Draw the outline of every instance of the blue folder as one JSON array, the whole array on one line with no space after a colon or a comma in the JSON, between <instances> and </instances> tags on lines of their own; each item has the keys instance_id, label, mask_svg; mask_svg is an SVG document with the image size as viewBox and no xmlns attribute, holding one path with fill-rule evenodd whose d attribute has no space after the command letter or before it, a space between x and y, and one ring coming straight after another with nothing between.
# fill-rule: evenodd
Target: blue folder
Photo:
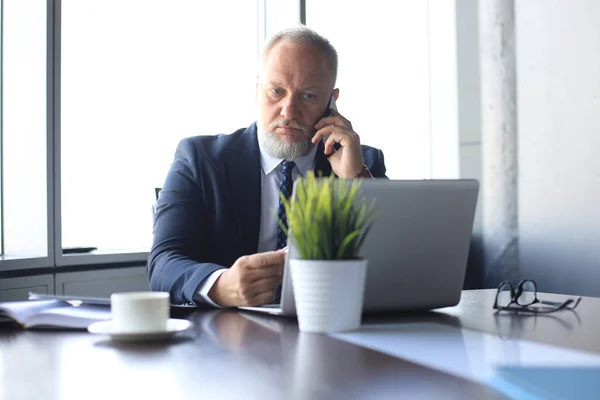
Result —
<instances>
[{"instance_id":1,"label":"blue folder","mask_svg":"<svg viewBox=\"0 0 600 400\"><path fill-rule=\"evenodd\" d=\"M565 400L576 399L581 400L600 399L600 367L498 367L495 374L487 383L511 398L522 400Z\"/></svg>"}]
</instances>

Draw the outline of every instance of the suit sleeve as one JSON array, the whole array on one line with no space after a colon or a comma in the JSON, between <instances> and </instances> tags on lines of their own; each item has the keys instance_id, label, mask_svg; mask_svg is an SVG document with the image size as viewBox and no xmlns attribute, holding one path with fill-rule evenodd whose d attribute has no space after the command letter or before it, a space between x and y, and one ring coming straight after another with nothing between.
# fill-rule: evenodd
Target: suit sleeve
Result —
<instances>
[{"instance_id":1,"label":"suit sleeve","mask_svg":"<svg viewBox=\"0 0 600 400\"><path fill-rule=\"evenodd\" d=\"M371 165L367 165L373 177L378 178L383 178L387 179L386 172L386 168L384 160L384 156L382 150L376 149L372 149L372 153L374 153L373 159Z\"/></svg>"},{"instance_id":2,"label":"suit sleeve","mask_svg":"<svg viewBox=\"0 0 600 400\"><path fill-rule=\"evenodd\" d=\"M194 296L201 283L215 271L227 267L215 264L200 262L207 259L207 248L210 236L205 199L203 191L205 183L199 170L201 165L208 165L197 152L191 139L184 139L178 146L174 159L157 202L153 230L153 245L147 261L147 271L151 290L169 292L173 304L195 303L199 296Z\"/></svg>"}]
</instances>

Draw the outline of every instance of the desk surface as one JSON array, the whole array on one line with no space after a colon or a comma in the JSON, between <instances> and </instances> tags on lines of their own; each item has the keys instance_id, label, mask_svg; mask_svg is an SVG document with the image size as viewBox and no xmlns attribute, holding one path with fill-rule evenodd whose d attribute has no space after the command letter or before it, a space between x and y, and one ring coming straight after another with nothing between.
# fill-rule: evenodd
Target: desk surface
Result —
<instances>
[{"instance_id":1,"label":"desk surface","mask_svg":"<svg viewBox=\"0 0 600 400\"><path fill-rule=\"evenodd\" d=\"M479 384L324 335L299 334L295 320L272 317L249 318L235 311L195 311L187 316L194 324L194 328L168 343L141 344L116 344L102 337L79 332L0 330L0 399L76 399L115 398L235 399L404 398L467 398L488 399L503 398L498 392ZM494 290L464 291L459 306L416 315L366 317L362 322L366 324L385 322L436 322L492 334L513 337L600 353L600 322L597 317L600 307L600 299L584 298L576 312L563 312L548 316L496 315L492 309ZM541 294L547 298L562 299L563 296Z\"/></svg>"}]
</instances>

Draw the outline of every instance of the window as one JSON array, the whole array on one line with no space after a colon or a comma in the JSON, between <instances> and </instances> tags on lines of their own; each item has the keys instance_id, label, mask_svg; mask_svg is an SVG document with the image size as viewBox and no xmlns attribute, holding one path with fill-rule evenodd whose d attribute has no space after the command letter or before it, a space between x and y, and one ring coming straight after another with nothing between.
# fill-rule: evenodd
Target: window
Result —
<instances>
[{"instance_id":1,"label":"window","mask_svg":"<svg viewBox=\"0 0 600 400\"><path fill-rule=\"evenodd\" d=\"M351 121L355 130L361 137L360 142L383 149L389 177L395 179L458 178L458 143L455 9L454 2L424 1L410 1L392 2L385 0L375 0L368 2L351 2L340 0L306 0L306 24L328 38L338 50L339 68L337 86L341 90L337 104L340 112Z\"/></svg>"},{"instance_id":2,"label":"window","mask_svg":"<svg viewBox=\"0 0 600 400\"><path fill-rule=\"evenodd\" d=\"M4 250L3 233L4 229L3 214L3 171L3 163L2 136L2 125L0 122L0 257L4 256ZM3 53L2 46L3 39L1 33L0 34L0 116L4 115L3 114L2 93L3 95L2 78L2 68L3 64L2 57ZM3 8L0 2L0 32L3 31Z\"/></svg>"},{"instance_id":3,"label":"window","mask_svg":"<svg viewBox=\"0 0 600 400\"><path fill-rule=\"evenodd\" d=\"M336 86L340 88L340 96L337 104L340 112L351 121L355 130L361 137L362 143L383 149L389 178L427 178L431 176L430 167L428 45L427 25L428 6L426 1L401 2L375 1L368 3L360 2L307 0L307 25L327 37L338 49L339 63L338 80ZM341 6L345 12L337 18L330 18Z\"/></svg>"},{"instance_id":4,"label":"window","mask_svg":"<svg viewBox=\"0 0 600 400\"><path fill-rule=\"evenodd\" d=\"M155 0L108 0L98 1L62 0L61 168L62 246L93 246L106 251L129 249L149 250L152 238L151 206L154 200L154 188L162 186L178 143L183 137L230 132L249 125L255 118L254 106L256 63L258 51L257 2L248 0L207 2L192 0L180 0L167 3Z\"/></svg>"},{"instance_id":5,"label":"window","mask_svg":"<svg viewBox=\"0 0 600 400\"><path fill-rule=\"evenodd\" d=\"M459 146L455 130L455 67L453 2L349 2L338 0L224 0L218 1L178 0L169 2L154 0L0 0L1 47L0 106L0 270L145 260L152 241L152 209L156 188L162 187L179 141L188 136L227 133L247 126L255 120L255 78L259 51L266 38L283 28L296 25L304 17L308 25L329 38L340 53L340 67L337 85L341 90L338 108L349 118L365 143L384 149L390 178L416 178L439 177L436 166L456 163L447 144ZM100 250L87 255L62 255L62 247L93 246Z\"/></svg>"},{"instance_id":6,"label":"window","mask_svg":"<svg viewBox=\"0 0 600 400\"><path fill-rule=\"evenodd\" d=\"M3 1L2 30L2 189L4 258L36 258L48 256L48 204L50 194L47 185L48 164L47 151L47 142L46 41L46 0L15 1Z\"/></svg>"}]
</instances>

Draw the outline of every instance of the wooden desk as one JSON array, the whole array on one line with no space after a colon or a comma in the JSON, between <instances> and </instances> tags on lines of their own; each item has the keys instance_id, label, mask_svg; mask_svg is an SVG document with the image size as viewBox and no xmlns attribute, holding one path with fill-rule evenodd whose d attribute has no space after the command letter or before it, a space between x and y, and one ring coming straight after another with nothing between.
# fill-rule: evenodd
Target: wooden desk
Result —
<instances>
[{"instance_id":1,"label":"wooden desk","mask_svg":"<svg viewBox=\"0 0 600 400\"><path fill-rule=\"evenodd\" d=\"M187 317L194 322L194 328L170 343L138 344L117 344L98 336L73 331L55 332L0 330L0 399L160 399L300 399L401 398L488 399L503 398L500 394L484 386L396 358L323 335L299 334L295 320L270 317L256 322L235 311L195 311ZM555 318L516 316L494 316L492 307L494 291L465 291L459 306L417 315L367 317L364 323L383 322L432 321L497 334L501 334L600 353L599 323L600 299L584 298L576 311L580 321L561 312ZM557 299L563 297L545 295Z\"/></svg>"}]
</instances>

